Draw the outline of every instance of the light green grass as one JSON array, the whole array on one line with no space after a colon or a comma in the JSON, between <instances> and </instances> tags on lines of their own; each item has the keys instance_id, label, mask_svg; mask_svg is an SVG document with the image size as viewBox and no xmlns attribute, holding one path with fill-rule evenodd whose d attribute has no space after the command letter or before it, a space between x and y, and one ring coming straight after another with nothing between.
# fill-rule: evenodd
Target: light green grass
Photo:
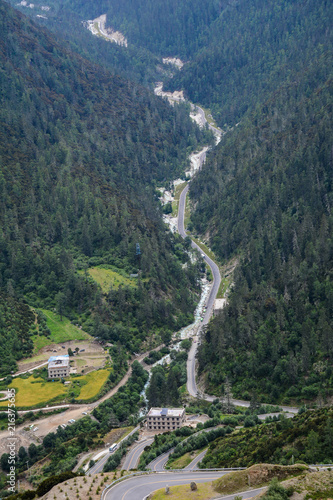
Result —
<instances>
[{"instance_id":1,"label":"light green grass","mask_svg":"<svg viewBox=\"0 0 333 500\"><path fill-rule=\"evenodd\" d=\"M172 461L169 461L167 465L171 468L174 469L182 469L191 463L205 448L206 447L190 452L185 453L185 454L178 458Z\"/></svg>"},{"instance_id":2,"label":"light green grass","mask_svg":"<svg viewBox=\"0 0 333 500\"><path fill-rule=\"evenodd\" d=\"M41 348L51 344L52 343L58 343L65 342L71 340L90 340L92 337L85 332L81 330L70 322L69 319L63 316L61 322L61 317L56 313L49 310L41 309L46 317L47 325L51 332L51 334L49 337L34 335L32 339L34 343L34 349L37 353ZM31 362L31 357L28 361Z\"/></svg>"},{"instance_id":3,"label":"light green grass","mask_svg":"<svg viewBox=\"0 0 333 500\"><path fill-rule=\"evenodd\" d=\"M221 278L221 282L219 288L217 296L217 298L224 298L225 296L226 290L227 292L229 285L230 287L230 280L229 280L226 278Z\"/></svg>"},{"instance_id":4,"label":"light green grass","mask_svg":"<svg viewBox=\"0 0 333 500\"><path fill-rule=\"evenodd\" d=\"M59 402L64 401L73 390L73 387L64 386L60 381L46 381L41 378L35 378L31 376L25 379L19 378L15 378L8 388L16 388L16 407L29 407L45 405L52 400L57 397ZM99 392L107 380L111 370L101 369L82 376L70 380L79 382L79 386L75 387L75 391L80 391L76 399L79 400L88 400L97 396ZM7 407L8 401L1 401L0 407Z\"/></svg>"},{"instance_id":5,"label":"light green grass","mask_svg":"<svg viewBox=\"0 0 333 500\"><path fill-rule=\"evenodd\" d=\"M115 271L110 269L106 269L102 267L94 267L88 269L88 273L94 281L100 285L103 292L105 293L109 292L110 288L117 289L121 286L137 287L137 283L135 278L133 279L126 277ZM80 271L81 275L84 271Z\"/></svg>"},{"instance_id":6,"label":"light green grass","mask_svg":"<svg viewBox=\"0 0 333 500\"><path fill-rule=\"evenodd\" d=\"M183 500L187 499L194 500L207 500L215 498L220 495L213 489L211 482L207 483L197 483L197 491L191 491L190 484L183 485L181 486L173 485L172 481L168 481L168 484L170 488L170 494L166 495L165 491L165 487L161 488L151 495L151 500L165 500L169 498L173 500ZM195 473L193 476L193 480L195 483ZM166 481L164 479L164 485Z\"/></svg>"},{"instance_id":7,"label":"light green grass","mask_svg":"<svg viewBox=\"0 0 333 500\"><path fill-rule=\"evenodd\" d=\"M107 380L110 373L110 370L101 369L101 370L91 372L77 379L80 383L84 383L79 395L76 399L83 400L92 398L96 396Z\"/></svg>"},{"instance_id":8,"label":"light green grass","mask_svg":"<svg viewBox=\"0 0 333 500\"><path fill-rule=\"evenodd\" d=\"M189 452L187 453L186 453L177 459L169 463L168 464L169 467L173 469L182 469L191 463L193 459L190 452Z\"/></svg>"},{"instance_id":9,"label":"light green grass","mask_svg":"<svg viewBox=\"0 0 333 500\"><path fill-rule=\"evenodd\" d=\"M80 359L76 358L75 360L75 364L77 368L81 368L86 364L86 360L84 359Z\"/></svg>"},{"instance_id":10,"label":"light green grass","mask_svg":"<svg viewBox=\"0 0 333 500\"><path fill-rule=\"evenodd\" d=\"M29 358L23 359L25 360L20 361L20 365L29 364L35 362L42 362L47 360L47 356L44 352L44 354L40 354ZM24 368L22 365L20 371ZM48 341L48 345L50 342L51 341ZM37 336L33 337L34 338ZM43 338L42 336L41 338ZM36 349L37 351L37 348Z\"/></svg>"},{"instance_id":11,"label":"light green grass","mask_svg":"<svg viewBox=\"0 0 333 500\"><path fill-rule=\"evenodd\" d=\"M52 382L46 381L41 378L35 378L32 376L26 379L15 378L9 386L9 388L16 388L16 399L15 403L17 407L31 407L37 405L44 405L49 401L57 396L66 395L67 389L60 381ZM7 406L7 402L3 402L6 404L0 404L0 406Z\"/></svg>"}]
</instances>

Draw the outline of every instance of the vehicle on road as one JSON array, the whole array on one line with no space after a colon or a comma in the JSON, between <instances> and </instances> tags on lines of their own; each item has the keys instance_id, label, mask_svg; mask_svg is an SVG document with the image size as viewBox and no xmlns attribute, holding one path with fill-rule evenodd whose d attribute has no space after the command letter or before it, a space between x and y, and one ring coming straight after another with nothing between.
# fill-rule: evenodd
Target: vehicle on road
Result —
<instances>
[{"instance_id":1,"label":"vehicle on road","mask_svg":"<svg viewBox=\"0 0 333 500\"><path fill-rule=\"evenodd\" d=\"M109 448L109 452L112 453L115 451L116 451L117 447L118 447L116 443L112 444Z\"/></svg>"}]
</instances>

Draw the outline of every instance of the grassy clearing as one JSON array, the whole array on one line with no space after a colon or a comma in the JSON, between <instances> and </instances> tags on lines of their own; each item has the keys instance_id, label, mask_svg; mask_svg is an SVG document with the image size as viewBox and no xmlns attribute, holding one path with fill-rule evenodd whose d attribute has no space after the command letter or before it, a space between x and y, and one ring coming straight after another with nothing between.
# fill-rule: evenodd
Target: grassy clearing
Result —
<instances>
[{"instance_id":1,"label":"grassy clearing","mask_svg":"<svg viewBox=\"0 0 333 500\"><path fill-rule=\"evenodd\" d=\"M151 496L151 500L164 500L167 498L174 500L182 500L186 499L195 500L207 500L215 498L220 496L213 488L211 483L197 483L197 490L192 492L189 484L180 486L173 486L171 481L169 481L168 484L170 488L170 494L168 495L165 494L165 487L158 490ZM193 476L193 481L195 481L195 473Z\"/></svg>"},{"instance_id":2,"label":"grassy clearing","mask_svg":"<svg viewBox=\"0 0 333 500\"><path fill-rule=\"evenodd\" d=\"M65 396L67 391L66 387L59 381L53 382L48 382L41 378L35 378L32 376L26 379L15 378L9 386L9 388L16 388L16 407L32 407L38 405L43 405L52 399L59 396ZM0 406L7 406L7 402L2 402L3 404L0 403Z\"/></svg>"},{"instance_id":3,"label":"grassy clearing","mask_svg":"<svg viewBox=\"0 0 333 500\"><path fill-rule=\"evenodd\" d=\"M169 463L168 464L169 467L173 469L182 469L191 463L192 459L193 460L191 452L187 452L189 453L186 453L182 456L175 460Z\"/></svg>"},{"instance_id":4,"label":"grassy clearing","mask_svg":"<svg viewBox=\"0 0 333 500\"><path fill-rule=\"evenodd\" d=\"M168 462L168 466L173 469L182 469L184 468L192 462L200 453L204 451L205 448L201 448L201 449L186 453L177 459Z\"/></svg>"},{"instance_id":5,"label":"grassy clearing","mask_svg":"<svg viewBox=\"0 0 333 500\"><path fill-rule=\"evenodd\" d=\"M51 335L48 337L35 335L32 337L34 344L34 349L37 353L41 348L51 344L52 343L59 343L71 340L84 340L91 339L91 336L81 330L70 322L68 318L62 317L62 322L60 316L56 313L49 310L41 309L46 317L47 325L51 332ZM31 362L31 358L29 358L29 362Z\"/></svg>"},{"instance_id":6,"label":"grassy clearing","mask_svg":"<svg viewBox=\"0 0 333 500\"><path fill-rule=\"evenodd\" d=\"M84 384L81 390L79 395L76 399L82 400L89 399L95 397L106 382L111 371L109 370L102 369L97 371L91 372L86 375L75 380L78 380Z\"/></svg>"},{"instance_id":7,"label":"grassy clearing","mask_svg":"<svg viewBox=\"0 0 333 500\"><path fill-rule=\"evenodd\" d=\"M99 266L97 267L89 268L88 273L94 281L100 285L103 292L108 293L111 287L117 290L121 286L137 287L136 278L132 279L121 274L113 270L104 268ZM84 271L80 271L81 275Z\"/></svg>"},{"instance_id":8,"label":"grassy clearing","mask_svg":"<svg viewBox=\"0 0 333 500\"><path fill-rule=\"evenodd\" d=\"M31 363L40 361L41 363L44 361L46 361L46 357L45 352L44 354L40 354L29 358L23 359L25 360L20 361L20 365L29 364ZM22 366L21 368L23 368Z\"/></svg>"},{"instance_id":9,"label":"grassy clearing","mask_svg":"<svg viewBox=\"0 0 333 500\"><path fill-rule=\"evenodd\" d=\"M229 280L226 278L221 278L221 281L217 296L217 298L224 298L227 290L230 285L230 280Z\"/></svg>"}]
</instances>

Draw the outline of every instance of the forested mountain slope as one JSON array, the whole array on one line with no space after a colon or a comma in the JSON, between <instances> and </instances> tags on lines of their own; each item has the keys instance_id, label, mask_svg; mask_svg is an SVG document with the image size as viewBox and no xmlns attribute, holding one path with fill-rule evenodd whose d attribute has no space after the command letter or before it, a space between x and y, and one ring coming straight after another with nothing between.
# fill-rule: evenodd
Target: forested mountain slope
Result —
<instances>
[{"instance_id":1,"label":"forested mountain slope","mask_svg":"<svg viewBox=\"0 0 333 500\"><path fill-rule=\"evenodd\" d=\"M155 1L146 0L114 2L109 0L94 2L83 0L47 0L36 0L31 9L28 4L19 4L14 0L9 0L14 6L43 26L51 30L71 44L74 50L93 61L105 66L112 71L150 86L169 75L172 67L162 65L162 58L169 56L186 59L193 56L199 48L205 45L210 26L227 4L225 1L210 0L203 3L197 0L189 2L179 2L179 0ZM129 44L121 47L93 34L84 27L84 22L98 17L106 13L106 24L109 29L122 31Z\"/></svg>"},{"instance_id":2,"label":"forested mountain slope","mask_svg":"<svg viewBox=\"0 0 333 500\"><path fill-rule=\"evenodd\" d=\"M150 85L161 78L158 66L161 62L161 58L155 55L147 49L130 44L126 47L107 41L102 37L95 36L85 27L85 22L103 14L106 7L94 2L66 2L55 0L48 1L36 0L33 8L29 8L30 4L22 5L13 0L8 0L13 7L32 19L39 25L53 32L56 37L62 39L64 43L77 53L116 74L135 81Z\"/></svg>"},{"instance_id":3,"label":"forested mountain slope","mask_svg":"<svg viewBox=\"0 0 333 500\"><path fill-rule=\"evenodd\" d=\"M189 2L184 2L177 0L125 0L118 2L103 0L97 3L93 3L82 0L66 0L61 4L61 9L69 9L92 19L103 14L107 14L107 25L124 33L129 42L138 47L143 47L160 56L174 56L186 58L195 53L203 44L208 29L211 24L218 16L224 3L217 0L207 0L203 3L199 0L193 0Z\"/></svg>"},{"instance_id":4,"label":"forested mountain slope","mask_svg":"<svg viewBox=\"0 0 333 500\"><path fill-rule=\"evenodd\" d=\"M165 231L155 193L156 184L180 175L186 163L187 149L195 146L202 133L191 123L184 108L173 109L141 87L111 74L70 52L51 35L1 1L0 6L0 221L0 284L3 294L15 300L24 296L30 305L48 308L56 307L72 319L79 318L88 331L115 342L119 341L129 349L139 349L142 341L162 328L173 330L186 322L193 307L193 292L197 291L196 271L183 250L182 243ZM128 273L142 271L136 285L115 288L105 295L85 275L77 272L98 265L111 265ZM18 343L16 352L7 352L5 342L2 346L2 365L4 373L14 366L14 362L27 348ZM136 243L140 243L141 257L136 256Z\"/></svg>"},{"instance_id":5,"label":"forested mountain slope","mask_svg":"<svg viewBox=\"0 0 333 500\"><path fill-rule=\"evenodd\" d=\"M221 126L225 124L233 125L239 121L248 109L252 110L258 103L262 103L279 84L287 81L292 82L295 71L305 71L312 60L331 49L332 41L333 4L328 0L235 0L226 4L219 17L210 27L204 45L188 63L165 86L173 90L183 88L190 101L201 104L212 110L214 117Z\"/></svg>"},{"instance_id":6,"label":"forested mountain slope","mask_svg":"<svg viewBox=\"0 0 333 500\"><path fill-rule=\"evenodd\" d=\"M226 467L247 467L257 463L270 463L286 465L297 463L332 463L333 455L333 428L332 407L299 414L292 419L288 419L268 424L264 424L248 429L244 429L221 438L216 439L210 446L201 464L203 468Z\"/></svg>"},{"instance_id":7,"label":"forested mountain slope","mask_svg":"<svg viewBox=\"0 0 333 500\"><path fill-rule=\"evenodd\" d=\"M250 398L254 393L259 393L264 401L280 401L324 399L332 394L333 328L333 293L332 268L333 248L332 183L333 179L332 80L332 49L318 53L316 49L308 66L300 71L295 70L286 83L280 85L263 104L242 118L240 125L226 135L204 169L192 183L190 193L196 208L191 220L197 231L208 236L213 249L223 261L236 254L241 255L241 262L235 274L235 281L228 305L209 327L199 353L199 367L207 376L208 386L218 394L227 376L232 383L234 396Z\"/></svg>"}]
</instances>

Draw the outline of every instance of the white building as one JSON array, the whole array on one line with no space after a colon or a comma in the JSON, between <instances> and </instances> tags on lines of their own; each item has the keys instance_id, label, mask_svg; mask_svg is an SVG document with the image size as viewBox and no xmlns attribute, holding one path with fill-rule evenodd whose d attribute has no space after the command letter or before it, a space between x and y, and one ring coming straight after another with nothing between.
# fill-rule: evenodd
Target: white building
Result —
<instances>
[{"instance_id":1,"label":"white building","mask_svg":"<svg viewBox=\"0 0 333 500\"><path fill-rule=\"evenodd\" d=\"M69 376L70 369L69 362L69 355L61 355L59 356L51 356L48 361L48 378L52 378L52 379L65 377Z\"/></svg>"},{"instance_id":2,"label":"white building","mask_svg":"<svg viewBox=\"0 0 333 500\"><path fill-rule=\"evenodd\" d=\"M186 418L185 415L185 408L176 408L172 409L164 408L151 408L147 415L147 430L156 430L171 431L180 428L183 424Z\"/></svg>"}]
</instances>

